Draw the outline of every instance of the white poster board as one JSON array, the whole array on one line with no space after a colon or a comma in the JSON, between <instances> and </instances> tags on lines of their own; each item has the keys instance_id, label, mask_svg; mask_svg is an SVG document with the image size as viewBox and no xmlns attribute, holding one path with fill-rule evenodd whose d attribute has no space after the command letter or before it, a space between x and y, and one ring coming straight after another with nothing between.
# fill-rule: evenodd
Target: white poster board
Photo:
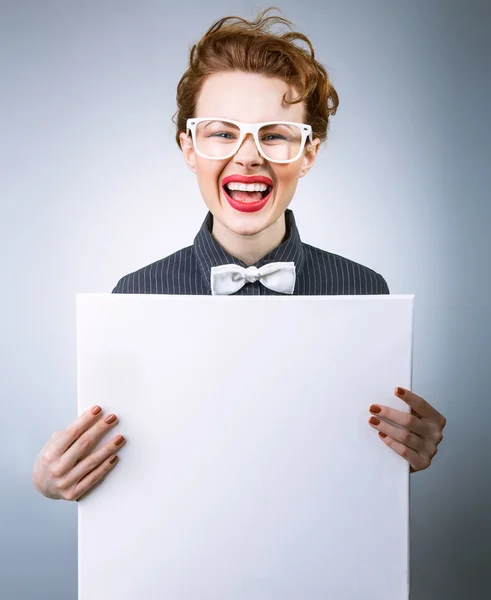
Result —
<instances>
[{"instance_id":1,"label":"white poster board","mask_svg":"<svg viewBox=\"0 0 491 600\"><path fill-rule=\"evenodd\" d=\"M79 600L408 600L409 588L409 464L381 441L376 430L368 425L370 404L379 403L410 413L409 406L392 393L397 385L411 389L414 295L334 296L234 296L77 294L78 414L95 404L117 414L121 422L102 439L98 447L121 432L128 441L118 452L120 460L112 472L78 503Z\"/></svg>"}]
</instances>

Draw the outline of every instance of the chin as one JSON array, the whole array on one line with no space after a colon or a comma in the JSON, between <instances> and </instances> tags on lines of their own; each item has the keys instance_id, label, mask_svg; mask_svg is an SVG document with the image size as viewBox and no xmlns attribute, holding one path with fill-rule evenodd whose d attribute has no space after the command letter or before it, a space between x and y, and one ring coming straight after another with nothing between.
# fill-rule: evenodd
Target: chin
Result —
<instances>
[{"instance_id":1,"label":"chin","mask_svg":"<svg viewBox=\"0 0 491 600\"><path fill-rule=\"evenodd\" d=\"M220 211L216 217L219 222L230 231L241 236L248 236L255 235L268 228L271 224L265 214L260 215L258 214L251 216L246 213L244 214L232 215L229 213L224 215L224 211Z\"/></svg>"}]
</instances>

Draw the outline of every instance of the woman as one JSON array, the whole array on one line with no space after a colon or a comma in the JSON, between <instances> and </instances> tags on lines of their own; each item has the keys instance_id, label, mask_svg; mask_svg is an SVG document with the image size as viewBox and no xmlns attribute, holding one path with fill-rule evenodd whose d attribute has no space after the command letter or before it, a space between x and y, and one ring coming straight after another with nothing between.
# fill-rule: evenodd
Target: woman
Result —
<instances>
[{"instance_id":1,"label":"woman","mask_svg":"<svg viewBox=\"0 0 491 600\"><path fill-rule=\"evenodd\" d=\"M369 268L339 256L303 243L300 239L292 211L287 208L293 198L299 178L305 176L314 164L320 144L326 140L330 117L338 108L338 96L324 67L314 59L314 51L307 37L294 31L279 35L268 30L271 23L293 24L281 17L266 16L270 9L265 9L252 22L236 17L227 17L215 22L190 53L190 65L178 84L177 103L176 140L190 169L197 177L201 193L209 211L194 244L122 278L113 293L214 294L262 295L281 294L389 294L385 278ZM81 415L64 430L55 432L41 452L34 466L33 481L38 491L50 498L77 500L113 468L117 461L116 453L126 440L120 435L93 452L105 432L119 423L115 414L104 419L101 407L94 407ZM367 407L372 415L368 421L388 447L409 461L411 473L428 468L437 451L447 419L421 397L406 389L396 388L394 393L411 407L410 415L379 404ZM309 46L310 53L293 43L294 38L302 40Z\"/></svg>"}]
</instances>

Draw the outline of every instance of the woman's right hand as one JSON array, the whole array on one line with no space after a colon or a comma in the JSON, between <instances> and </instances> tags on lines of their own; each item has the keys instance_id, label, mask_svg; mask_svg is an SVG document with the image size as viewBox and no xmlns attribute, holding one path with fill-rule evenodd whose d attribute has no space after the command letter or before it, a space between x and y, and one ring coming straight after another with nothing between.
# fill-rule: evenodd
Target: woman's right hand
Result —
<instances>
[{"instance_id":1,"label":"woman's right hand","mask_svg":"<svg viewBox=\"0 0 491 600\"><path fill-rule=\"evenodd\" d=\"M71 501L77 500L109 472L117 463L118 457L114 455L125 443L123 436L117 436L96 451L91 453L105 433L118 423L117 416L110 414L106 419L102 419L102 409L98 407L93 407L82 414L64 430L54 432L49 440L41 451L35 463L32 478L33 484L40 493L51 499L63 499Z\"/></svg>"}]
</instances>

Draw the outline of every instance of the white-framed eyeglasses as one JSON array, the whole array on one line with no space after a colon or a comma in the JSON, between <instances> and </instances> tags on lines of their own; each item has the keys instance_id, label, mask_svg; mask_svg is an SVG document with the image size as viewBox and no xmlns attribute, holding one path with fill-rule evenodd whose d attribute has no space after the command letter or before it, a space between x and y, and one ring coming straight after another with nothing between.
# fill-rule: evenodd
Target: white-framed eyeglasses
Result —
<instances>
[{"instance_id":1,"label":"white-framed eyeglasses","mask_svg":"<svg viewBox=\"0 0 491 600\"><path fill-rule=\"evenodd\" d=\"M286 121L272 121L256 123L246 123L220 117L187 118L186 127L187 133L191 132L191 135L196 152L201 156L213 160L221 160L232 157L241 145L247 133L251 133L259 152L266 160L278 163L291 163L301 156L307 137L312 143L313 137L311 125Z\"/></svg>"}]
</instances>

